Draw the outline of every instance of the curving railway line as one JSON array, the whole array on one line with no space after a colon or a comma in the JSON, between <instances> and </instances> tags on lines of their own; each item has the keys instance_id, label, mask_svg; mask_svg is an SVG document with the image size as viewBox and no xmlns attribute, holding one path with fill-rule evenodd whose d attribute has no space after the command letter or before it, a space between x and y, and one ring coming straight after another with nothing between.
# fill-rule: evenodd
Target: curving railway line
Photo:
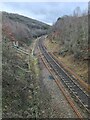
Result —
<instances>
[{"instance_id":1,"label":"curving railway line","mask_svg":"<svg viewBox=\"0 0 90 120\"><path fill-rule=\"evenodd\" d=\"M74 95L74 96L88 112L90 112L90 108L89 108L88 104L90 100L90 96L85 92L83 90L73 79L73 78L68 75L66 71L62 68L58 62L56 62L56 61L52 55L48 52L42 43L42 38L41 37L39 41L38 45L39 43L39 48L41 52L45 58L47 62L48 62L50 66L59 77L63 85L68 88L69 92Z\"/></svg>"}]
</instances>

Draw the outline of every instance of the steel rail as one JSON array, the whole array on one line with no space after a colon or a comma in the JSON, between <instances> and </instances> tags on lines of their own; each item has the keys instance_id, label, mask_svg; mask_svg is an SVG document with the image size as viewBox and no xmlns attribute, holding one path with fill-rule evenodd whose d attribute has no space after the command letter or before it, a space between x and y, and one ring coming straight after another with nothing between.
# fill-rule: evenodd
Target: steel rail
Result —
<instances>
[{"instance_id":1,"label":"steel rail","mask_svg":"<svg viewBox=\"0 0 90 120\"><path fill-rule=\"evenodd\" d=\"M71 77L76 80L77 80L77 82L83 87L81 88L85 88L84 89L87 94L90 92L90 85L86 83L82 80L81 79L79 76L66 65L63 65L65 64L61 61L60 63L56 56L52 53L50 53L53 58L65 69L68 73L72 75Z\"/></svg>"},{"instance_id":2,"label":"steel rail","mask_svg":"<svg viewBox=\"0 0 90 120\"><path fill-rule=\"evenodd\" d=\"M61 67L52 57L42 45L40 41L39 40L39 45L40 49L42 52L42 53L46 59L49 63L50 65L56 73L60 78L63 84L66 85L73 94L79 101L84 107L88 112L90 112L88 106L88 102L90 99L90 97L84 92L83 91L78 85L78 84L75 83L69 75L68 77L68 75L64 69L62 68Z\"/></svg>"},{"instance_id":3,"label":"steel rail","mask_svg":"<svg viewBox=\"0 0 90 120\"><path fill-rule=\"evenodd\" d=\"M82 120L83 120L83 117L79 111L76 107L73 100L72 99L69 94L69 92L67 95L67 92L64 86L63 85L57 78L52 71L52 67L51 69L50 65L48 65L48 62L44 59L46 59L44 55L43 57L41 52L40 51L40 50L39 48L40 55L39 53L40 58L50 73L53 77L58 87L62 92L64 96L68 102L75 113L78 118Z\"/></svg>"}]
</instances>

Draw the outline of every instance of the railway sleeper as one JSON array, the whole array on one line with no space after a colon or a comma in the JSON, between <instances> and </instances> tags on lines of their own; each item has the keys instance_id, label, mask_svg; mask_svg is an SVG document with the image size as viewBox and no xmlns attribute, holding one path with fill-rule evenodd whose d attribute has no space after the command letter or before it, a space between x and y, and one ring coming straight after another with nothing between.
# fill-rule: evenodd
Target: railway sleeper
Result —
<instances>
[{"instance_id":1,"label":"railway sleeper","mask_svg":"<svg viewBox=\"0 0 90 120\"><path fill-rule=\"evenodd\" d=\"M78 95L78 93L76 92L72 92L76 95Z\"/></svg>"}]
</instances>

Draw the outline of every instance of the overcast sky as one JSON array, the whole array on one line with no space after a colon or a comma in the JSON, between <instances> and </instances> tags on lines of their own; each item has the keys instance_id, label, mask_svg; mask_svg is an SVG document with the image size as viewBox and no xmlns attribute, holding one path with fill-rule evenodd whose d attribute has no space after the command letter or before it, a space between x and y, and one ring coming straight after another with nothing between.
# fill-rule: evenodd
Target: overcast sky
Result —
<instances>
[{"instance_id":1,"label":"overcast sky","mask_svg":"<svg viewBox=\"0 0 90 120\"><path fill-rule=\"evenodd\" d=\"M35 3L29 2L9 2L5 3L0 3L0 11L5 11L13 13L17 13L22 15L27 16L31 18L37 19L38 20L49 24L53 24L57 19L57 18L62 16L64 15L68 15L72 14L74 9L79 6L81 9L81 11L87 9L88 3L82 2L67 2L69 3L63 2L33 2Z\"/></svg>"}]
</instances>

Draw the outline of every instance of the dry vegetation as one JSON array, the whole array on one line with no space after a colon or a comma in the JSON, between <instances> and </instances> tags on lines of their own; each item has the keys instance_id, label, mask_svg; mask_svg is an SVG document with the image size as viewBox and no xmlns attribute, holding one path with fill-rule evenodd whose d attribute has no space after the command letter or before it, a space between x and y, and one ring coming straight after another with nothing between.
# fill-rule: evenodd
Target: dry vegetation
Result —
<instances>
[{"instance_id":1,"label":"dry vegetation","mask_svg":"<svg viewBox=\"0 0 90 120\"><path fill-rule=\"evenodd\" d=\"M49 111L48 113L45 107L46 105L47 104L49 108L49 102L48 100L48 105L45 101L49 99L44 99L43 101L44 96L49 94L48 93L47 90L44 95L41 93L41 90L39 80L41 76L40 75L40 71L38 65L38 61L36 58L32 57L32 54L28 55L18 52L18 50L14 48L11 37L5 31L5 29L3 29L2 48L3 53L2 56L2 117L5 118L42 118L44 114L47 116L49 116ZM23 49L28 49L29 52L32 48L32 44L34 39L39 36L45 34L49 26L45 24L32 19L15 14L13 14L3 13L3 26L1 27L5 27L7 24L10 31L13 35L13 37L19 41L19 44L20 46L21 44ZM44 106L43 108L41 107Z\"/></svg>"},{"instance_id":2,"label":"dry vegetation","mask_svg":"<svg viewBox=\"0 0 90 120\"><path fill-rule=\"evenodd\" d=\"M80 10L80 8L76 8L73 14L73 16L63 16L62 18L58 18L58 19L54 25L52 27L50 31L47 39L45 43L49 50L53 52L54 52L55 55L69 67L81 77L84 81L88 82L88 17L86 12L81 13Z\"/></svg>"},{"instance_id":3,"label":"dry vegetation","mask_svg":"<svg viewBox=\"0 0 90 120\"><path fill-rule=\"evenodd\" d=\"M40 85L41 87L41 85L40 81L41 77L40 71L38 65L38 60L30 54L31 55L27 55L16 51L18 50L12 46L11 40L9 40L3 33L3 49L2 73L2 106L2 112L3 118L40 118L45 117L50 115L48 110L46 109L46 105L48 109L49 108L50 102L49 97L45 97L49 95L47 91L47 90L42 91ZM30 47L26 47L29 49L33 49L31 45ZM48 102L48 103L46 102L47 100Z\"/></svg>"}]
</instances>

